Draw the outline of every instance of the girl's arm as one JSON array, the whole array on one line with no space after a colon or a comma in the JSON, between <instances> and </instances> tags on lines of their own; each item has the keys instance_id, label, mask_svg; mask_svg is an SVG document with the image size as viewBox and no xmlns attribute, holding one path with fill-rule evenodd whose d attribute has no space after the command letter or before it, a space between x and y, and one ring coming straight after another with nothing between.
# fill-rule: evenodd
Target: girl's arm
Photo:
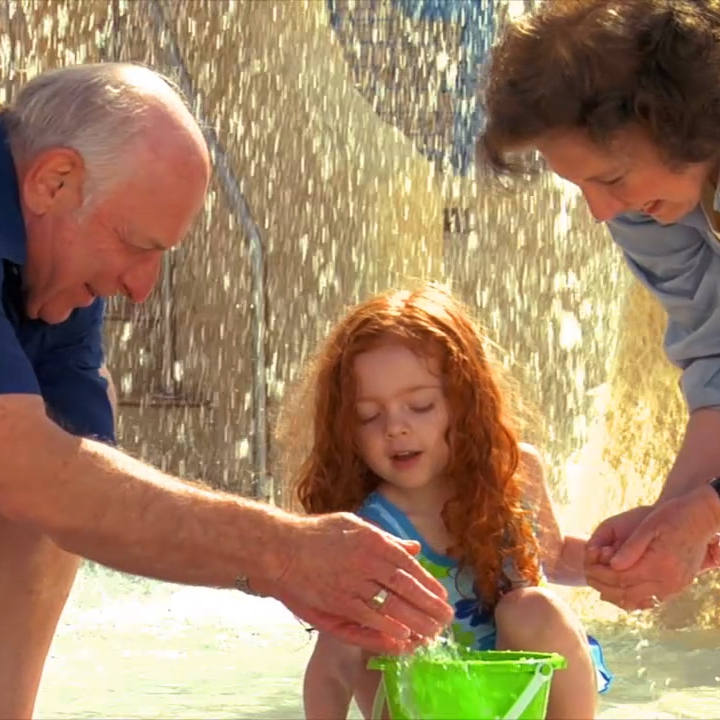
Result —
<instances>
[{"instance_id":1,"label":"girl's arm","mask_svg":"<svg viewBox=\"0 0 720 720\"><path fill-rule=\"evenodd\" d=\"M542 462L536 448L523 444L521 448L521 460L522 470L526 483L526 499L528 504L534 511L542 564L549 581L556 584L582 586L586 585L584 566L585 538L564 534L561 530L549 491Z\"/></svg>"},{"instance_id":2,"label":"girl's arm","mask_svg":"<svg viewBox=\"0 0 720 720\"><path fill-rule=\"evenodd\" d=\"M354 692L354 680L361 657L361 650L341 642L329 634L320 633L305 672L303 694L305 717L309 720L340 720L347 717Z\"/></svg>"},{"instance_id":3,"label":"girl's arm","mask_svg":"<svg viewBox=\"0 0 720 720\"><path fill-rule=\"evenodd\" d=\"M326 633L320 633L305 673L303 695L305 717L309 720L341 720L347 717L351 702L355 699L361 711L366 718L370 718L373 701L379 684L380 673L367 669L368 654L360 648L346 644Z\"/></svg>"}]
</instances>

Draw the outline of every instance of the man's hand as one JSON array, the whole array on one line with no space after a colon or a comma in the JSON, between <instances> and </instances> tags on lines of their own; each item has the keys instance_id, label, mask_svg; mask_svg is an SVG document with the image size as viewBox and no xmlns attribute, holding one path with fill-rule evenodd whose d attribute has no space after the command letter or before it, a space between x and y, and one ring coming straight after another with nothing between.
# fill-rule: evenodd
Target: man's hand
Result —
<instances>
[{"instance_id":1,"label":"man's hand","mask_svg":"<svg viewBox=\"0 0 720 720\"><path fill-rule=\"evenodd\" d=\"M705 557L701 566L700 572L704 572L708 570L716 569L720 567L720 534L716 533L711 539L707 546Z\"/></svg>"},{"instance_id":2,"label":"man's hand","mask_svg":"<svg viewBox=\"0 0 720 720\"><path fill-rule=\"evenodd\" d=\"M720 500L712 488L702 486L679 497L664 502L650 511L638 508L637 516L646 515L630 535L616 547L611 557L587 566L588 584L600 592L601 598L627 610L646 609L681 592L690 584L698 573L716 565L717 549L714 544L716 531L720 528ZM629 520L622 529L628 529ZM606 559L606 566L599 563Z\"/></svg>"},{"instance_id":3,"label":"man's hand","mask_svg":"<svg viewBox=\"0 0 720 720\"><path fill-rule=\"evenodd\" d=\"M420 566L412 556L419 551L418 543L402 541L347 512L299 519L294 531L292 559L281 577L271 582L259 579L250 581L254 589L277 598L301 618L321 630L329 632L344 640L374 652L402 652L415 646L424 639L436 636L453 617L443 586ZM372 600L382 590L387 591L387 598L379 607Z\"/></svg>"},{"instance_id":4,"label":"man's hand","mask_svg":"<svg viewBox=\"0 0 720 720\"><path fill-rule=\"evenodd\" d=\"M309 606L286 589L271 585L264 586L264 591L283 603L292 613L306 623L314 630L325 633L329 633L342 642L354 645L367 651L373 655L397 655L411 652L428 641L416 635L400 640L376 629L361 625L344 617L336 616Z\"/></svg>"}]
</instances>

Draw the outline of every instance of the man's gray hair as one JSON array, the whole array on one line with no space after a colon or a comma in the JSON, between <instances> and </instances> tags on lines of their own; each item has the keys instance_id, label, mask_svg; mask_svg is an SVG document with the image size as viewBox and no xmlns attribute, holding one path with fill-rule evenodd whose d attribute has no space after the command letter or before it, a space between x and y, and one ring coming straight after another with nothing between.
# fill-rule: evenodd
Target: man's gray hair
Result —
<instances>
[{"instance_id":1,"label":"man's gray hair","mask_svg":"<svg viewBox=\"0 0 720 720\"><path fill-rule=\"evenodd\" d=\"M101 63L71 66L43 73L30 80L20 91L4 115L11 146L16 159L22 161L32 159L42 152L57 147L73 148L81 155L86 167L85 204L107 191L110 186L125 178L132 169L132 150L146 125L147 112L153 105L153 99L161 95L178 95L168 79L143 66L121 63Z\"/></svg>"}]
</instances>

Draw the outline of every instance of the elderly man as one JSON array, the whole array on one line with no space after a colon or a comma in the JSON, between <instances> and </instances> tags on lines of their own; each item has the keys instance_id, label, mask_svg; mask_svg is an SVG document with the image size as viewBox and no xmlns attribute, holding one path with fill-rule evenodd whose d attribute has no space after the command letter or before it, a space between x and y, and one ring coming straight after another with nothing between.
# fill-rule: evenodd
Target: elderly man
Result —
<instances>
[{"instance_id":1,"label":"elderly man","mask_svg":"<svg viewBox=\"0 0 720 720\"><path fill-rule=\"evenodd\" d=\"M123 571L173 582L242 589L276 597L306 621L371 650L396 652L435 634L451 616L442 587L413 560L416 545L400 543L348 514L303 519L271 507L190 486L113 449L113 417L102 362L102 298L120 293L139 303L152 291L164 252L180 242L202 206L210 174L210 160L201 132L181 99L164 79L147 69L125 64L73 66L34 78L0 117L0 272L3 305L0 311L0 704L0 717L25 718L31 715L45 657L82 555Z\"/></svg>"}]
</instances>

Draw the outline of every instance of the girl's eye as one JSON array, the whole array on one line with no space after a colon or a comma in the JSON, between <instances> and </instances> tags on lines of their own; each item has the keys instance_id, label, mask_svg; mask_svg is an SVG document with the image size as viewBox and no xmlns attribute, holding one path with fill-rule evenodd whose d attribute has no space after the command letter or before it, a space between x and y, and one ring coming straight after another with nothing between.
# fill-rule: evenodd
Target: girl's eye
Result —
<instances>
[{"instance_id":1,"label":"girl's eye","mask_svg":"<svg viewBox=\"0 0 720 720\"><path fill-rule=\"evenodd\" d=\"M425 413L429 412L434 409L434 403L425 406L412 408L413 412L420 413Z\"/></svg>"},{"instance_id":2,"label":"girl's eye","mask_svg":"<svg viewBox=\"0 0 720 720\"><path fill-rule=\"evenodd\" d=\"M369 417L359 417L358 419L361 425L366 425L374 421L378 416L378 414L376 414Z\"/></svg>"}]
</instances>

